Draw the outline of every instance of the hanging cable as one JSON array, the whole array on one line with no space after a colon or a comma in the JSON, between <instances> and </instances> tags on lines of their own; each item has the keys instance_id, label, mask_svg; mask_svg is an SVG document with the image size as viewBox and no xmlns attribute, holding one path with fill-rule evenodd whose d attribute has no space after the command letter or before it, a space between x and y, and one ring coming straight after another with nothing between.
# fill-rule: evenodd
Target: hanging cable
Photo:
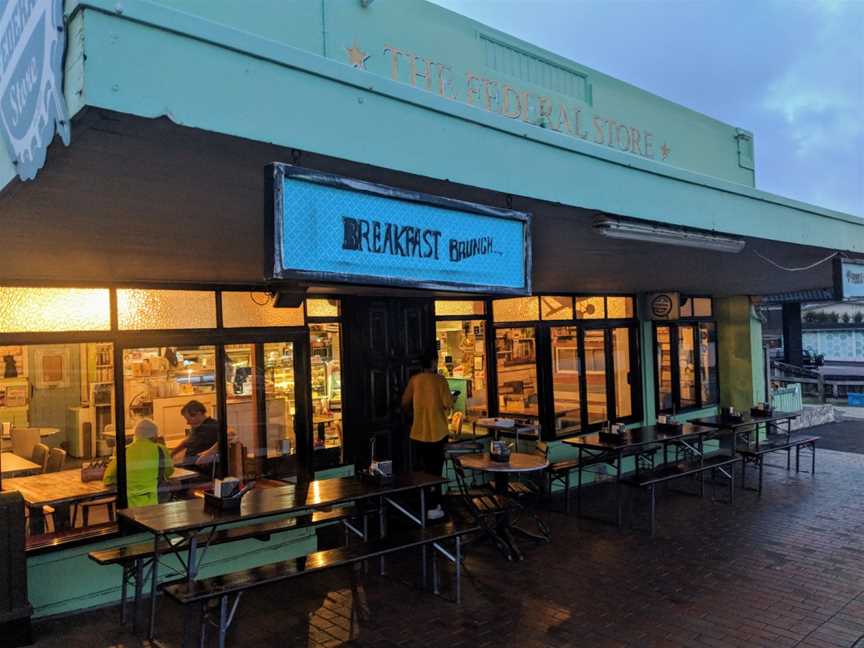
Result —
<instances>
[{"instance_id":1,"label":"hanging cable","mask_svg":"<svg viewBox=\"0 0 864 648\"><path fill-rule=\"evenodd\" d=\"M779 264L752 248L751 247L752 252L760 258L775 267L783 271L794 272L804 271L812 269L838 256L839 252L834 252L828 256L816 262L806 266L792 268L783 266Z\"/></svg>"}]
</instances>

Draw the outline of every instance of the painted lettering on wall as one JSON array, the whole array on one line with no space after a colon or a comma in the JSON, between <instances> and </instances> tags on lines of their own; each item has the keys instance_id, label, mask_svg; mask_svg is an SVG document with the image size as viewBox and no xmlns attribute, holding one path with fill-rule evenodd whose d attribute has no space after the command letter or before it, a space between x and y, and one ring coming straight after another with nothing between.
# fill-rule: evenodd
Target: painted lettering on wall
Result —
<instances>
[{"instance_id":1,"label":"painted lettering on wall","mask_svg":"<svg viewBox=\"0 0 864 648\"><path fill-rule=\"evenodd\" d=\"M397 256L439 260L441 253L441 244L442 232L434 229L426 229L414 226L343 216L343 231L342 250ZM494 239L490 236L484 236L463 240L451 239L446 243L450 262L457 263L478 256L498 254L494 249Z\"/></svg>"},{"instance_id":2,"label":"painted lettering on wall","mask_svg":"<svg viewBox=\"0 0 864 648\"><path fill-rule=\"evenodd\" d=\"M499 80L469 71L462 78L455 73L452 66L392 45L385 45L382 52L389 62L390 77L394 80L407 83L451 100L461 101L484 110L586 141L650 159L668 160L672 150L665 141L656 149L654 133L635 124L626 122L612 116L594 113L589 106L555 96L536 93ZM349 60L357 67L358 54L349 51ZM368 57L363 51L363 68ZM358 52L356 44L351 48Z\"/></svg>"}]
</instances>

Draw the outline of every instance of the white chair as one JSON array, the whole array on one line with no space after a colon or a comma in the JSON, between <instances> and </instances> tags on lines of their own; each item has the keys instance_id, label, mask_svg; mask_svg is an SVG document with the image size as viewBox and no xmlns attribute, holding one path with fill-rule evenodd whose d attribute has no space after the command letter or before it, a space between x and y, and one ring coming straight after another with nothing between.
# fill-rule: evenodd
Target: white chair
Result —
<instances>
[{"instance_id":1,"label":"white chair","mask_svg":"<svg viewBox=\"0 0 864 648\"><path fill-rule=\"evenodd\" d=\"M11 431L12 451L15 455L28 460L31 460L35 446L41 442L40 431L38 428L19 428L13 427Z\"/></svg>"}]
</instances>

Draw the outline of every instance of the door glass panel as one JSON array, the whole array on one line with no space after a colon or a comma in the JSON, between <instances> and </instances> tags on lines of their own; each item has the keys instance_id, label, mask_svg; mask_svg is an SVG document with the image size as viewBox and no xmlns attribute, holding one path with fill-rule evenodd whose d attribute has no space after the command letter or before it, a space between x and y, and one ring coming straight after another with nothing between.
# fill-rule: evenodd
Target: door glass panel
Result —
<instances>
[{"instance_id":1,"label":"door glass panel","mask_svg":"<svg viewBox=\"0 0 864 648\"><path fill-rule=\"evenodd\" d=\"M295 416L296 412L295 387L294 346L292 342L278 342L263 344L264 368L265 402L266 455L268 460L267 474L278 477L287 477L296 475L296 455L297 447L295 429Z\"/></svg>"},{"instance_id":2,"label":"door glass panel","mask_svg":"<svg viewBox=\"0 0 864 648\"><path fill-rule=\"evenodd\" d=\"M149 420L154 423L157 442L168 447L173 464L193 473L182 478L175 476L167 483L168 489L160 492L160 499L185 497L194 485L200 486L200 481L212 478L215 463L218 459L219 424L216 419L217 406L215 384L215 346L177 346L123 349L125 435L128 443L132 442L134 431L140 421ZM129 504L133 505L133 486L129 480ZM127 478L131 479L129 453L127 448Z\"/></svg>"},{"instance_id":3,"label":"door glass panel","mask_svg":"<svg viewBox=\"0 0 864 648\"><path fill-rule=\"evenodd\" d=\"M630 334L630 328L612 328L613 361L616 413L617 418L624 418L632 415L632 388L630 382L631 371Z\"/></svg>"},{"instance_id":4,"label":"door glass panel","mask_svg":"<svg viewBox=\"0 0 864 648\"><path fill-rule=\"evenodd\" d=\"M228 466L227 473L240 479L253 479L260 475L263 469L266 450L261 442L259 414L257 405L261 388L261 375L256 362L255 345L251 344L227 345L225 351L225 381L228 445Z\"/></svg>"},{"instance_id":5,"label":"door glass panel","mask_svg":"<svg viewBox=\"0 0 864 648\"><path fill-rule=\"evenodd\" d=\"M439 371L447 380L450 386L451 392L460 392L454 402L454 411L463 415L451 418L451 431L458 435L465 428L465 424L479 417L487 416L488 412L486 378L486 347L485 324L484 320L464 320L460 321L437 321L436 327L439 355Z\"/></svg>"},{"instance_id":6,"label":"door glass panel","mask_svg":"<svg viewBox=\"0 0 864 648\"><path fill-rule=\"evenodd\" d=\"M566 428L570 431L581 427L580 375L581 371L578 349L578 329L574 327L553 327L551 333L552 377L556 433Z\"/></svg>"},{"instance_id":7,"label":"door glass panel","mask_svg":"<svg viewBox=\"0 0 864 648\"><path fill-rule=\"evenodd\" d=\"M658 409L662 412L672 410L673 406L672 362L671 339L671 329L667 326L656 327L656 341L655 345L658 389Z\"/></svg>"},{"instance_id":8,"label":"door glass panel","mask_svg":"<svg viewBox=\"0 0 864 648\"><path fill-rule=\"evenodd\" d=\"M505 328L496 330L496 356L498 375L498 393L499 411L505 415L537 417L538 413L538 405L535 328Z\"/></svg>"},{"instance_id":9,"label":"door glass panel","mask_svg":"<svg viewBox=\"0 0 864 648\"><path fill-rule=\"evenodd\" d=\"M311 388L313 412L313 426L315 457L314 465L318 468L342 463L343 438L341 396L341 326L336 323L310 324L311 372Z\"/></svg>"},{"instance_id":10,"label":"door glass panel","mask_svg":"<svg viewBox=\"0 0 864 648\"><path fill-rule=\"evenodd\" d=\"M678 339L680 402L681 409L697 406L696 382L694 326L678 326Z\"/></svg>"},{"instance_id":11,"label":"door glass panel","mask_svg":"<svg viewBox=\"0 0 864 648\"><path fill-rule=\"evenodd\" d=\"M702 405L716 403L719 399L719 390L717 378L716 327L715 323L704 323L699 325L700 335L700 360L701 382L701 399Z\"/></svg>"},{"instance_id":12,"label":"door glass panel","mask_svg":"<svg viewBox=\"0 0 864 648\"><path fill-rule=\"evenodd\" d=\"M604 331L600 330L585 331L585 367L588 403L588 424L605 421L608 417L607 411L606 365Z\"/></svg>"}]
</instances>

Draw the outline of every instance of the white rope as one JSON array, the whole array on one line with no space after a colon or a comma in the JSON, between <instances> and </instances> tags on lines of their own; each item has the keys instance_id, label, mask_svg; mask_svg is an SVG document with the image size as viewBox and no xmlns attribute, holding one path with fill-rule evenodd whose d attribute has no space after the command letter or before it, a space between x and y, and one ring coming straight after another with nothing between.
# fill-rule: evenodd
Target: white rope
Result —
<instances>
[{"instance_id":1,"label":"white rope","mask_svg":"<svg viewBox=\"0 0 864 648\"><path fill-rule=\"evenodd\" d=\"M751 248L754 254L773 266L783 271L794 272L804 271L812 269L838 256L839 252L834 252L828 256L816 262L806 266L793 268L783 266L773 261L756 250Z\"/></svg>"}]
</instances>

